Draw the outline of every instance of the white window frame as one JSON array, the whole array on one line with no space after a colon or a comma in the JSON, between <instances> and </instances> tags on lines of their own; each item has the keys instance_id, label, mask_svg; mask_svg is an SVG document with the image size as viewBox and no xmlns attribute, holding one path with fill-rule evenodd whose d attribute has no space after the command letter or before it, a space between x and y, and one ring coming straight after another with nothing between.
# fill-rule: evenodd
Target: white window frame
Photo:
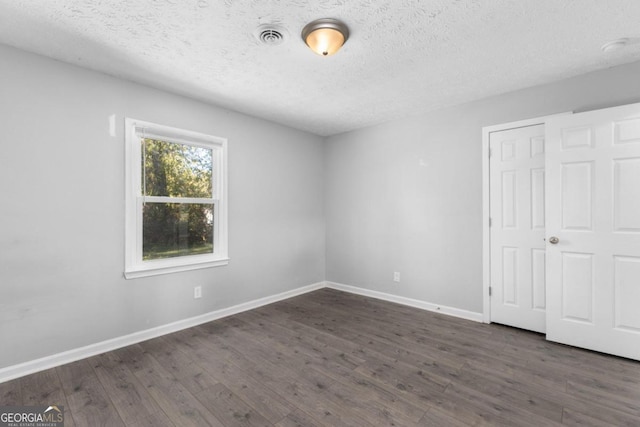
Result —
<instances>
[{"instance_id":1,"label":"white window frame","mask_svg":"<svg viewBox=\"0 0 640 427\"><path fill-rule=\"evenodd\" d=\"M229 263L228 250L227 190L227 139L126 117L125 122L125 186L125 267L124 276L128 279L225 265ZM175 203L177 198L144 196L142 185L142 152L140 140L144 137L211 149L213 156L213 178L212 199L186 198L178 199L183 203L214 203L213 245L214 253L149 260L142 260L143 203L146 199L158 202Z\"/></svg>"}]
</instances>

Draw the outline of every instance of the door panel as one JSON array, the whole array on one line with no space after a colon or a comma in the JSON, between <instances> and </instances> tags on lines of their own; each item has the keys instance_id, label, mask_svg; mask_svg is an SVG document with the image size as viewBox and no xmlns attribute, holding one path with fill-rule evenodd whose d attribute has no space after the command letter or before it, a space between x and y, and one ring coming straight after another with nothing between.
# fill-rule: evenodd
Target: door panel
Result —
<instances>
[{"instance_id":1,"label":"door panel","mask_svg":"<svg viewBox=\"0 0 640 427\"><path fill-rule=\"evenodd\" d=\"M592 132L590 127L579 127L575 128L565 128L562 132L561 147L563 151L566 151L574 149L593 148Z\"/></svg>"},{"instance_id":2,"label":"door panel","mask_svg":"<svg viewBox=\"0 0 640 427\"><path fill-rule=\"evenodd\" d=\"M501 188L502 198L502 224L503 228L508 228L513 229L517 227L516 222L517 213L516 200L516 174L514 170L502 172L502 184Z\"/></svg>"},{"instance_id":3,"label":"door panel","mask_svg":"<svg viewBox=\"0 0 640 427\"><path fill-rule=\"evenodd\" d=\"M562 252L562 318L568 320L572 320L589 323L592 323L593 306L593 266L593 254Z\"/></svg>"},{"instance_id":4,"label":"door panel","mask_svg":"<svg viewBox=\"0 0 640 427\"><path fill-rule=\"evenodd\" d=\"M621 329L626 329L631 331L640 333L640 309L637 302L640 301L640 286L637 281L640 276L640 257L631 257L615 256L614 264L615 287L614 292L616 296L615 309L616 318L615 327Z\"/></svg>"},{"instance_id":5,"label":"door panel","mask_svg":"<svg viewBox=\"0 0 640 427\"><path fill-rule=\"evenodd\" d=\"M538 169L531 169L531 229L540 229L544 230L545 224L545 211L544 188L545 185L544 180L544 171L543 167Z\"/></svg>"},{"instance_id":6,"label":"door panel","mask_svg":"<svg viewBox=\"0 0 640 427\"><path fill-rule=\"evenodd\" d=\"M492 222L490 234L491 242L491 321L541 332L545 331L545 252L544 237L545 215L545 159L544 126L537 125L491 133L489 145L492 154L490 160L490 215Z\"/></svg>"},{"instance_id":7,"label":"door panel","mask_svg":"<svg viewBox=\"0 0 640 427\"><path fill-rule=\"evenodd\" d=\"M531 256L532 264L532 273L533 309L536 310L540 310L544 311L546 306L545 277L546 254L544 249L537 249L533 248Z\"/></svg>"},{"instance_id":8,"label":"door panel","mask_svg":"<svg viewBox=\"0 0 640 427\"><path fill-rule=\"evenodd\" d=\"M593 176L593 166L592 162L578 162L574 163L561 163L561 170L562 193L561 197L562 203L561 209L562 215L562 230L591 230L592 222L592 199L593 186L591 185Z\"/></svg>"},{"instance_id":9,"label":"door panel","mask_svg":"<svg viewBox=\"0 0 640 427\"><path fill-rule=\"evenodd\" d=\"M518 302L517 297L518 291L517 287L518 283L517 271L518 255L518 248L508 247L503 247L502 266L503 270L502 293L503 299L502 303L506 305L511 305L517 307Z\"/></svg>"},{"instance_id":10,"label":"door panel","mask_svg":"<svg viewBox=\"0 0 640 427\"><path fill-rule=\"evenodd\" d=\"M640 232L640 203L636 203L640 198L640 171L640 158L629 158L622 160L614 160L614 230L624 232Z\"/></svg>"},{"instance_id":11,"label":"door panel","mask_svg":"<svg viewBox=\"0 0 640 427\"><path fill-rule=\"evenodd\" d=\"M640 104L632 105L552 118L546 122L546 235L560 238L557 244L546 243L546 311L547 339L640 360Z\"/></svg>"},{"instance_id":12,"label":"door panel","mask_svg":"<svg viewBox=\"0 0 640 427\"><path fill-rule=\"evenodd\" d=\"M616 121L614 123L615 128L614 129L615 133L614 142L616 144L634 143L640 142L640 119L635 118L626 120Z\"/></svg>"}]
</instances>

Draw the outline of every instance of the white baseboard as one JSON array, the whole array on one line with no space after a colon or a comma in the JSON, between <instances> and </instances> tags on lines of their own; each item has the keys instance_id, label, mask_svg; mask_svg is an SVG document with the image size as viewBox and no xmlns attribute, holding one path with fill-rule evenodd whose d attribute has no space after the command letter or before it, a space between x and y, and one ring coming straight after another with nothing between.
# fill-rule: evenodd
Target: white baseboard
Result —
<instances>
[{"instance_id":1,"label":"white baseboard","mask_svg":"<svg viewBox=\"0 0 640 427\"><path fill-rule=\"evenodd\" d=\"M253 309L279 301L320 289L325 288L325 281L240 304L201 315L119 337L37 359L0 369L0 383L65 364L124 347L164 335Z\"/></svg>"},{"instance_id":2,"label":"white baseboard","mask_svg":"<svg viewBox=\"0 0 640 427\"><path fill-rule=\"evenodd\" d=\"M385 293L332 282L320 282L314 284L218 310L201 315L97 343L0 369L0 383L93 356L192 327L215 320L236 314L327 287L333 289L401 304L421 309L440 313L478 322L483 322L482 313L478 313Z\"/></svg>"},{"instance_id":3,"label":"white baseboard","mask_svg":"<svg viewBox=\"0 0 640 427\"><path fill-rule=\"evenodd\" d=\"M355 294L374 298L409 306L425 310L444 314L477 322L483 322L483 314L481 313L464 310L432 303L414 299L362 288L333 282L325 282L326 287Z\"/></svg>"}]
</instances>

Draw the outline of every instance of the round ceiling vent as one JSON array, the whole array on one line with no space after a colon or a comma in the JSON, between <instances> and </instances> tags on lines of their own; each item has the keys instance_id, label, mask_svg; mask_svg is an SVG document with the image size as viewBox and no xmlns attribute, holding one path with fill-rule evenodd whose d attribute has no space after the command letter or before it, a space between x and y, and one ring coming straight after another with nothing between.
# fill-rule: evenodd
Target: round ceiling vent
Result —
<instances>
[{"instance_id":1,"label":"round ceiling vent","mask_svg":"<svg viewBox=\"0 0 640 427\"><path fill-rule=\"evenodd\" d=\"M276 25L268 24L259 26L254 33L254 36L263 44L272 46L282 44L286 37L286 30L283 28Z\"/></svg>"}]
</instances>

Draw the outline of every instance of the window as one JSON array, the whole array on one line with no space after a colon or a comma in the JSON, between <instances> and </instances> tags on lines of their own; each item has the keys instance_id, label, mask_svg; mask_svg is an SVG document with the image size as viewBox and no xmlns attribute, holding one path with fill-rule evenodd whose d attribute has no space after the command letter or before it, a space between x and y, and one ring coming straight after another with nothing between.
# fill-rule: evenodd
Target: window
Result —
<instances>
[{"instance_id":1,"label":"window","mask_svg":"<svg viewBox=\"0 0 640 427\"><path fill-rule=\"evenodd\" d=\"M125 277L130 278L224 265L228 264L227 245L226 161L226 139L127 118L125 122L126 134L126 254Z\"/></svg>"}]
</instances>

